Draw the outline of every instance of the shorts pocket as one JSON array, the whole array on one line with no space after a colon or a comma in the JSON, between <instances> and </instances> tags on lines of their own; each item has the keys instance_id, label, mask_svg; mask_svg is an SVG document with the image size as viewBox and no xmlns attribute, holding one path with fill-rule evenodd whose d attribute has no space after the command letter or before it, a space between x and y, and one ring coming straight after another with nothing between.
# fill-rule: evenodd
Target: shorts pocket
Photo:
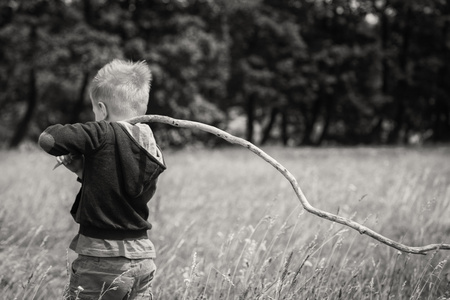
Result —
<instances>
[{"instance_id":1,"label":"shorts pocket","mask_svg":"<svg viewBox=\"0 0 450 300\"><path fill-rule=\"evenodd\" d=\"M106 269L99 269L95 258L87 258L79 257L72 263L71 278L70 277L69 291L71 299L89 300L97 300L101 297L105 300L122 300L132 288L135 279L128 277L126 273L118 274L114 269L110 270Z\"/></svg>"},{"instance_id":2,"label":"shorts pocket","mask_svg":"<svg viewBox=\"0 0 450 300\"><path fill-rule=\"evenodd\" d=\"M139 271L140 276L136 277L135 286L134 284L133 290L130 296L132 296L131 299L140 300L146 300L153 299L152 288L152 283L156 270L156 266L153 259L146 259L140 263L140 273Z\"/></svg>"}]
</instances>

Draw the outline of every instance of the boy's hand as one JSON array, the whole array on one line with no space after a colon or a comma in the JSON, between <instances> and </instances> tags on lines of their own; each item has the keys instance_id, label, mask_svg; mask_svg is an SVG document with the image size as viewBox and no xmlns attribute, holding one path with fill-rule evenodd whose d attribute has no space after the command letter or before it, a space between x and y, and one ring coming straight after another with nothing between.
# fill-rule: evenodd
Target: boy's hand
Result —
<instances>
[{"instance_id":1,"label":"boy's hand","mask_svg":"<svg viewBox=\"0 0 450 300\"><path fill-rule=\"evenodd\" d=\"M82 155L77 155L68 154L68 155L56 156L57 163L54 168L54 169L58 167L62 164L63 165L69 170L78 175L78 176L81 180L82 178L84 167L84 156Z\"/></svg>"}]
</instances>

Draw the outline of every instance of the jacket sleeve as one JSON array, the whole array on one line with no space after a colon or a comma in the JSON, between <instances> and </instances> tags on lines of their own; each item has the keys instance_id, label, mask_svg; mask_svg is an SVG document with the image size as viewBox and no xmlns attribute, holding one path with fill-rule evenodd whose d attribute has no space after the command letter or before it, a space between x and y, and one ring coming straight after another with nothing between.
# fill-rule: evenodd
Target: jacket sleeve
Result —
<instances>
[{"instance_id":1,"label":"jacket sleeve","mask_svg":"<svg viewBox=\"0 0 450 300\"><path fill-rule=\"evenodd\" d=\"M57 156L69 154L86 154L97 149L104 144L108 128L107 123L103 121L104 122L90 122L83 124L79 123L75 124L63 125L59 124L48 127L39 137L39 145L43 150L52 155Z\"/></svg>"}]
</instances>

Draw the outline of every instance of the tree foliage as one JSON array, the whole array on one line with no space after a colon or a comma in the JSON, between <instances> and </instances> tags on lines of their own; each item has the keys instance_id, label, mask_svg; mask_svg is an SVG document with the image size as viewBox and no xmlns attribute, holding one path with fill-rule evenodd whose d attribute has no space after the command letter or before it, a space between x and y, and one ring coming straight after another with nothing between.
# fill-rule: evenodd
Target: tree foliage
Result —
<instances>
[{"instance_id":1,"label":"tree foliage","mask_svg":"<svg viewBox=\"0 0 450 300\"><path fill-rule=\"evenodd\" d=\"M440 0L216 0L116 0L5 0L0 3L0 135L5 143L14 147L27 138L35 140L40 131L49 124L86 121L92 118L87 88L96 71L113 58L147 61L153 73L153 79L148 112L208 123L242 135L249 140L258 143L278 143L293 145L405 143L412 142L441 142L450 140L450 69L450 8L446 1ZM205 138L199 133L164 128L156 132L161 143L180 145Z\"/></svg>"}]
</instances>

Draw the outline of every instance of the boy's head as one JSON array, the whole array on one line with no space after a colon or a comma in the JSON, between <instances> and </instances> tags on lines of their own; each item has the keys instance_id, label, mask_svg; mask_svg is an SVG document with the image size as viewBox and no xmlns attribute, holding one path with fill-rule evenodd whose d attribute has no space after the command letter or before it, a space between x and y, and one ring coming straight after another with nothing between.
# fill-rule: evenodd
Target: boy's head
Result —
<instances>
[{"instance_id":1,"label":"boy's head","mask_svg":"<svg viewBox=\"0 0 450 300\"><path fill-rule=\"evenodd\" d=\"M149 68L144 61L136 62L125 61L116 59L102 67L94 78L90 88L90 94L96 121L105 119L113 121L132 117L145 114L146 113L152 76Z\"/></svg>"}]
</instances>

